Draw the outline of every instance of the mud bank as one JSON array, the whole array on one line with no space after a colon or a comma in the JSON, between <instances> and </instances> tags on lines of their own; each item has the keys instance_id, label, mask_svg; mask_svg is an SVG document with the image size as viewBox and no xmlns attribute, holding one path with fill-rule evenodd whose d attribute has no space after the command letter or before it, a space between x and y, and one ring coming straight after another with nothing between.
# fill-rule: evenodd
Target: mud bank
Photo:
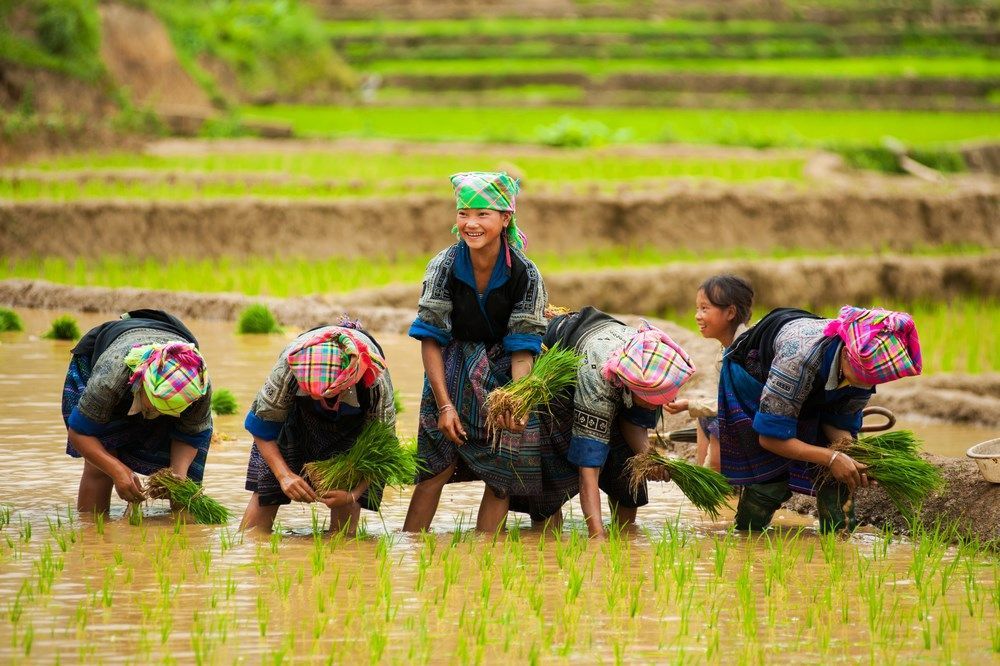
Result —
<instances>
[{"instance_id":1,"label":"mud bank","mask_svg":"<svg viewBox=\"0 0 1000 666\"><path fill-rule=\"evenodd\" d=\"M896 256L835 257L783 260L727 260L669 265L660 267L604 270L545 274L545 283L552 303L571 308L592 305L606 311L621 312L656 313L689 308L698 286L706 277L719 273L735 273L750 279L756 290L758 314L772 307L796 303L814 307L835 306L850 302L869 302L875 299L911 301L918 300L945 300L964 295L1000 297L1000 253L977 256L927 257ZM419 298L420 285L393 285L383 288L353 292L338 299L343 303L409 307Z\"/></svg>"},{"instance_id":2,"label":"mud bank","mask_svg":"<svg viewBox=\"0 0 1000 666\"><path fill-rule=\"evenodd\" d=\"M1000 190L988 182L973 179L942 187L914 186L904 180L887 179L862 186L827 187L822 190L793 185L761 184L740 187L698 182L677 182L657 194L525 195L519 200L519 217L534 251L569 252L612 246L636 246L703 251L737 247L765 251L792 246L805 249L853 248L907 250L919 246L946 244L1000 245ZM37 256L89 258L111 255L164 259L175 257L272 256L280 247L283 255L312 258L429 254L448 243L454 201L447 197L411 196L330 201L241 200L174 202L146 201L0 202L0 255L10 258Z\"/></svg>"},{"instance_id":3,"label":"mud bank","mask_svg":"<svg viewBox=\"0 0 1000 666\"><path fill-rule=\"evenodd\" d=\"M940 468L946 484L943 490L926 500L919 514L920 523L931 529L938 521L943 526L954 525L958 536L976 540L995 549L1000 549L1000 484L993 484L983 480L974 461L924 454L924 458ZM881 488L860 489L855 496L855 512L860 523L889 529L896 533L909 534L911 524L898 510ZM795 496L784 507L808 515L816 515L815 499L804 496Z\"/></svg>"},{"instance_id":4,"label":"mud bank","mask_svg":"<svg viewBox=\"0 0 1000 666\"><path fill-rule=\"evenodd\" d=\"M235 321L243 309L253 303L265 303L273 310L281 323L288 326L304 328L336 320L345 312L362 319L366 326L377 332L405 333L414 317L413 303L403 307L333 301L329 299L316 297L286 299L250 297L238 294L202 294L183 292L63 286L42 281L0 280L0 305L18 308L38 308L84 312L101 312L112 316L130 309L152 307L168 310L183 318ZM897 415L1000 428L1000 372L978 375L932 375L914 378L881 387L871 404L889 406ZM717 349L716 344L669 321L650 319L677 340L692 356L697 367L711 368ZM691 394L711 395L715 390L712 372L701 372L684 390ZM684 427L688 420L686 416L665 418L664 428ZM636 315L620 315L628 323L637 324L640 318Z\"/></svg>"}]
</instances>

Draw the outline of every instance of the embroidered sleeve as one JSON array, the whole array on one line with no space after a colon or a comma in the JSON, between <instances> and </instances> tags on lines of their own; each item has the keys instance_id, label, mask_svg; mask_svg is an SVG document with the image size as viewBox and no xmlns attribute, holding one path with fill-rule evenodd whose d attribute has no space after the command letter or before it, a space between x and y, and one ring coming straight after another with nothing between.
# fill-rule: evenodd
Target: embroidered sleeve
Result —
<instances>
[{"instance_id":1,"label":"embroidered sleeve","mask_svg":"<svg viewBox=\"0 0 1000 666\"><path fill-rule=\"evenodd\" d=\"M368 415L368 420L378 420L395 428L396 422L396 416L394 400L394 389L389 372L387 369L378 378L372 388L372 403Z\"/></svg>"},{"instance_id":2,"label":"embroidered sleeve","mask_svg":"<svg viewBox=\"0 0 1000 666\"><path fill-rule=\"evenodd\" d=\"M122 336L106 349L97 360L76 409L85 419L95 424L106 424L113 420L115 408L131 390L129 383L131 372L123 360L132 347L131 340L134 336Z\"/></svg>"},{"instance_id":3,"label":"embroidered sleeve","mask_svg":"<svg viewBox=\"0 0 1000 666\"><path fill-rule=\"evenodd\" d=\"M803 320L790 323L775 338L775 356L762 392L759 408L754 420L754 430L761 434L779 439L790 439L796 437L799 414L810 392L822 362L822 345L816 344L817 337L813 320Z\"/></svg>"},{"instance_id":4,"label":"embroidered sleeve","mask_svg":"<svg viewBox=\"0 0 1000 666\"><path fill-rule=\"evenodd\" d=\"M252 403L245 421L245 427L255 436L268 440L275 440L293 405L298 385L293 373L288 363L284 349Z\"/></svg>"},{"instance_id":5,"label":"embroidered sleeve","mask_svg":"<svg viewBox=\"0 0 1000 666\"><path fill-rule=\"evenodd\" d=\"M210 384L205 395L198 399L183 411L178 418L176 426L173 428L172 437L179 440L195 446L206 444L210 441L213 429L213 418L211 409L212 389Z\"/></svg>"},{"instance_id":6,"label":"embroidered sleeve","mask_svg":"<svg viewBox=\"0 0 1000 666\"><path fill-rule=\"evenodd\" d=\"M571 455L571 462L580 466L601 466L606 458L609 447L613 420L616 416L620 405L620 392L600 376L600 365L604 360L598 353L591 351L578 371L578 380L574 396L574 404L571 452L577 451L576 460Z\"/></svg>"},{"instance_id":7,"label":"embroidered sleeve","mask_svg":"<svg viewBox=\"0 0 1000 666\"><path fill-rule=\"evenodd\" d=\"M409 329L409 335L417 339L435 339L443 346L451 341L451 330L452 296L448 285L454 264L456 253L453 246L441 252L430 261L426 269L416 318Z\"/></svg>"}]
</instances>

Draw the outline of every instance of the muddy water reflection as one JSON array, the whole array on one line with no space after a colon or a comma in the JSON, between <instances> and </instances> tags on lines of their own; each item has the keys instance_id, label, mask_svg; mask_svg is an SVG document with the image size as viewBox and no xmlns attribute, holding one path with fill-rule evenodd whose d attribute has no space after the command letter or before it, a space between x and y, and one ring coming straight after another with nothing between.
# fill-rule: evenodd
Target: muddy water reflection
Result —
<instances>
[{"instance_id":1,"label":"muddy water reflection","mask_svg":"<svg viewBox=\"0 0 1000 666\"><path fill-rule=\"evenodd\" d=\"M0 536L0 657L4 662L85 662L280 663L294 655L312 661L440 662L557 660L566 661L803 661L865 657L882 660L984 661L1000 651L1000 588L996 558L914 547L862 533L845 542L823 542L809 529L796 539L790 530L812 522L796 515L778 516L780 531L763 540L724 536L728 515L713 525L690 508L672 485L657 484L641 517L649 532L608 544L589 543L568 534L556 541L529 530L495 543L465 533L482 493L480 483L447 488L436 521L437 535L419 538L395 534L406 512L407 493L387 492L382 519L369 517L367 528L374 537L351 541L313 537L309 507L284 507L278 515L285 528L273 540L241 540L232 529L175 525L165 506L149 506L143 527L131 527L119 519L123 504L115 498L114 515L102 528L71 515L81 463L64 455L65 432L59 413L60 390L71 344L37 339L55 313L25 312L28 333L0 335L0 443L4 474L0 502L14 508ZM230 388L245 409L290 333L284 336L237 337L229 324L194 323L216 386ZM240 513L249 493L242 489L249 442L240 415L218 418L217 430L228 438L211 449L205 489ZM404 434L414 434L421 375L418 346L402 336L380 336L407 410L398 421ZM919 425L932 450L956 456L985 435L975 429L948 429L949 448L939 447L939 430ZM82 328L100 322L101 316L80 316ZM568 526L581 526L575 506Z\"/></svg>"}]
</instances>

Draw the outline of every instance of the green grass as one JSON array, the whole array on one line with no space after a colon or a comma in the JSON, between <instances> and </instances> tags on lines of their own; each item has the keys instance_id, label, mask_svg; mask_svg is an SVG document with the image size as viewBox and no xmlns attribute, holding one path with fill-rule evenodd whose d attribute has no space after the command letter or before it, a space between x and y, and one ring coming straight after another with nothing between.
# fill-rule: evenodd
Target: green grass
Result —
<instances>
[{"instance_id":1,"label":"green grass","mask_svg":"<svg viewBox=\"0 0 1000 666\"><path fill-rule=\"evenodd\" d=\"M289 122L297 135L308 137L365 137L439 141L453 140L519 142L536 142L539 127L551 125L565 115L605 123L611 130L628 129L633 143L676 141L707 144L720 143L743 145L815 145L836 141L856 145L877 144L888 134L912 146L923 146L1000 136L1000 114L978 113L883 111L673 109L529 107L417 107L405 109L334 106L277 106L244 108L245 118Z\"/></svg>"},{"instance_id":2,"label":"green grass","mask_svg":"<svg viewBox=\"0 0 1000 666\"><path fill-rule=\"evenodd\" d=\"M49 330L42 336L45 338L59 340L75 340L81 337L81 333L79 327L75 318L70 315L62 315L53 320Z\"/></svg>"},{"instance_id":3,"label":"green grass","mask_svg":"<svg viewBox=\"0 0 1000 666\"><path fill-rule=\"evenodd\" d=\"M262 304L255 304L244 309L240 316L237 331L241 334L265 334L280 333L282 329L279 326L276 318L269 308Z\"/></svg>"},{"instance_id":4,"label":"green grass","mask_svg":"<svg viewBox=\"0 0 1000 666\"><path fill-rule=\"evenodd\" d=\"M682 59L678 58L648 59L548 58L527 59L495 58L432 60L383 60L366 63L364 70L390 75L447 76L451 75L530 74L566 73L584 74L599 79L617 73L686 73L801 77L813 79L834 78L942 78L995 78L1000 76L1000 60L986 57L944 57L932 58L909 56L869 56L834 58L712 59Z\"/></svg>"},{"instance_id":5,"label":"green grass","mask_svg":"<svg viewBox=\"0 0 1000 666\"><path fill-rule=\"evenodd\" d=\"M411 186L422 181L421 177L436 175L440 181L439 192L450 193L447 176L453 173L475 169L487 170L516 167L528 189L534 181L563 182L570 181L620 181L681 176L709 176L732 180L763 178L800 179L803 160L795 158L766 158L744 160L729 158L683 158L616 154L611 158L598 152L535 154L513 154L508 151L492 149L469 154L454 152L435 154L402 151L390 152L339 150L335 152L303 152L291 154L225 154L164 157L137 154L77 155L38 161L29 165L33 169L57 172L61 171L144 170L153 172L169 170L190 173L224 174L238 182L223 187L251 189L255 186L249 182L239 182L239 174L272 174L277 177L305 177L347 181L361 188L376 189L372 181L382 184L403 181ZM41 186L29 177L6 176L0 171L0 186L8 193L16 187L32 188Z\"/></svg>"},{"instance_id":6,"label":"green grass","mask_svg":"<svg viewBox=\"0 0 1000 666\"><path fill-rule=\"evenodd\" d=\"M291 297L322 293L342 293L396 283L419 284L430 256L400 256L393 259L375 256L360 258L337 257L321 260L308 260L283 257L238 259L224 258L200 260L178 259L169 262L108 257L96 260L69 260L53 257L45 258L0 260L0 279L38 279L79 286L128 287L147 289L161 289L168 285L175 290L202 292L236 292L254 296ZM543 274L625 267L655 266L678 262L699 262L720 259L773 259L832 256L843 254L837 247L826 250L788 248L766 252L744 249L730 249L713 252L697 252L680 249L667 252L648 247L636 248L619 247L563 254L532 252L531 257ZM987 248L942 246L916 249L910 255L943 256L986 252ZM676 314L681 322L694 328L692 316L687 312ZM874 253L856 252L857 256Z\"/></svg>"}]
</instances>

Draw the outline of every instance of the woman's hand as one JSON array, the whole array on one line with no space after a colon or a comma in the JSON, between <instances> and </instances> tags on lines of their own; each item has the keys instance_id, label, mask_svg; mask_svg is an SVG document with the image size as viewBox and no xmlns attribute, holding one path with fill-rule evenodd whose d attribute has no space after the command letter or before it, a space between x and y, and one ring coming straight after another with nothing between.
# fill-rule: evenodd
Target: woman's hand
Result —
<instances>
[{"instance_id":1,"label":"woman's hand","mask_svg":"<svg viewBox=\"0 0 1000 666\"><path fill-rule=\"evenodd\" d=\"M279 477L279 482L282 492L293 501L304 502L313 502L321 500L314 490L301 476L291 473Z\"/></svg>"},{"instance_id":2,"label":"woman's hand","mask_svg":"<svg viewBox=\"0 0 1000 666\"><path fill-rule=\"evenodd\" d=\"M458 446L464 444L467 437L467 434L453 405L447 405L439 409L438 428L446 437Z\"/></svg>"},{"instance_id":3,"label":"woman's hand","mask_svg":"<svg viewBox=\"0 0 1000 666\"><path fill-rule=\"evenodd\" d=\"M857 487L867 487L875 482L869 480L866 472L867 466L854 460L842 452L834 452L828 465L831 473L836 480L848 486L849 489L852 493Z\"/></svg>"},{"instance_id":4,"label":"woman's hand","mask_svg":"<svg viewBox=\"0 0 1000 666\"><path fill-rule=\"evenodd\" d=\"M137 475L129 469L123 465L123 470L113 478L116 491L120 498L130 503L137 503L145 500L146 496L141 483Z\"/></svg>"},{"instance_id":5,"label":"woman's hand","mask_svg":"<svg viewBox=\"0 0 1000 666\"><path fill-rule=\"evenodd\" d=\"M656 481L669 482L671 478L669 471L666 467L660 466L650 470L646 476L646 480L651 481Z\"/></svg>"},{"instance_id":6,"label":"woman's hand","mask_svg":"<svg viewBox=\"0 0 1000 666\"><path fill-rule=\"evenodd\" d=\"M340 490L330 490L319 497L319 501L326 505L330 509L351 505L357 501L355 495L351 492Z\"/></svg>"},{"instance_id":7,"label":"woman's hand","mask_svg":"<svg viewBox=\"0 0 1000 666\"><path fill-rule=\"evenodd\" d=\"M527 422L527 416L523 419L517 419L512 413L508 412L503 414L501 421L503 429L516 433L520 433L525 430Z\"/></svg>"},{"instance_id":8,"label":"woman's hand","mask_svg":"<svg viewBox=\"0 0 1000 666\"><path fill-rule=\"evenodd\" d=\"M688 411L689 407L689 401L685 399L672 401L664 405L662 408L670 414L677 414Z\"/></svg>"}]
</instances>

